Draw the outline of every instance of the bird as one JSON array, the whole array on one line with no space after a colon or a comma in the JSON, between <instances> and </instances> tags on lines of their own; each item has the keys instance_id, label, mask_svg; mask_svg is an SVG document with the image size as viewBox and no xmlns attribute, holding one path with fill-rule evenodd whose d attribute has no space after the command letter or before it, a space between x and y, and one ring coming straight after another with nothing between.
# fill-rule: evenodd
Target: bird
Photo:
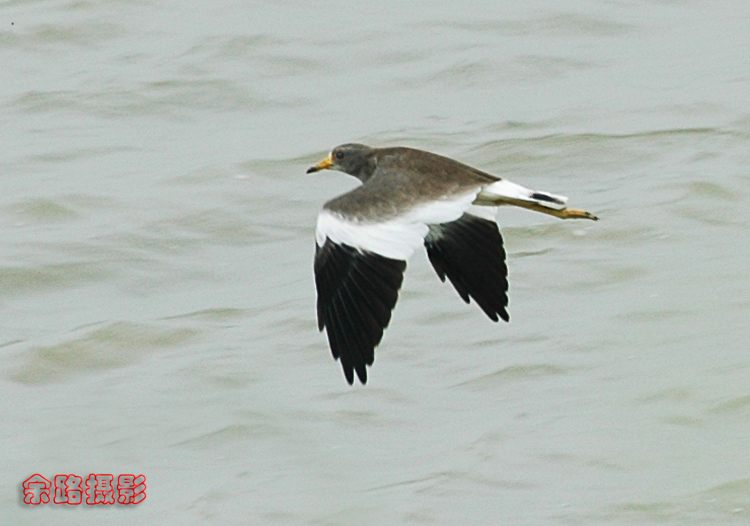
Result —
<instances>
[{"instance_id":1,"label":"bird","mask_svg":"<svg viewBox=\"0 0 750 526\"><path fill-rule=\"evenodd\" d=\"M408 147L373 148L359 143L348 143L334 147L325 159L307 169L307 174L329 169L336 170L360 179L362 185L325 203L317 218L314 272L317 295L317 319L319 332L325 330L333 357L340 362L346 381L352 386L355 373L362 385L367 383L368 369L374 362L374 352L391 320L409 257L423 244L430 262L442 282L448 279L466 304L472 299L492 321L509 321L507 265L503 239L495 218L499 206L510 205L565 219L599 219L586 210L566 208L567 197L530 189L441 155Z\"/></svg>"}]
</instances>

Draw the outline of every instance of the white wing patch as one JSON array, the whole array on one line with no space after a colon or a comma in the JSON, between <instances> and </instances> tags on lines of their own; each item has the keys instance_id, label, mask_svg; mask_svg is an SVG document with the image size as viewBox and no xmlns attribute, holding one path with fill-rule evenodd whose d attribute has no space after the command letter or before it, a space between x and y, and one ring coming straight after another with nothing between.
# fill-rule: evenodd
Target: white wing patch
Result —
<instances>
[{"instance_id":1,"label":"white wing patch","mask_svg":"<svg viewBox=\"0 0 750 526\"><path fill-rule=\"evenodd\" d=\"M546 192L532 190L512 182L502 179L486 186L482 189L477 198L480 201L486 200L491 201L494 199L505 197L518 200L533 202L546 207L559 209L564 207L567 201L567 197L553 194Z\"/></svg>"},{"instance_id":2,"label":"white wing patch","mask_svg":"<svg viewBox=\"0 0 750 526\"><path fill-rule=\"evenodd\" d=\"M377 223L363 223L351 220L328 210L323 210L318 217L316 233L316 239L318 246L323 246L327 238L337 244L344 244L361 250L375 253L392 259L407 260L416 248L421 245L423 238L429 228L424 223L394 220Z\"/></svg>"},{"instance_id":3,"label":"white wing patch","mask_svg":"<svg viewBox=\"0 0 750 526\"><path fill-rule=\"evenodd\" d=\"M449 222L458 219L471 205L480 190L476 190L456 197L434 201L417 206L401 216L384 221L359 221L325 209L318 216L316 235L317 245L323 246L327 238L338 244L345 244L363 251L373 252L392 259L407 260L417 248L421 247L429 229L427 225Z\"/></svg>"},{"instance_id":4,"label":"white wing patch","mask_svg":"<svg viewBox=\"0 0 750 526\"><path fill-rule=\"evenodd\" d=\"M494 206L471 205L466 211L466 213L480 218L492 221L496 220L498 208Z\"/></svg>"}]
</instances>

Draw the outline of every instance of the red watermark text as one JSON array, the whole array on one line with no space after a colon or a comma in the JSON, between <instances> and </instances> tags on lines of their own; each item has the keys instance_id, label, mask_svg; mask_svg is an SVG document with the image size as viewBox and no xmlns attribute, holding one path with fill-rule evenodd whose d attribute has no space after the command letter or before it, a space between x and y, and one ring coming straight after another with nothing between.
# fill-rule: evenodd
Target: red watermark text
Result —
<instances>
[{"instance_id":1,"label":"red watermark text","mask_svg":"<svg viewBox=\"0 0 750 526\"><path fill-rule=\"evenodd\" d=\"M57 504L79 505L83 503L90 505L124 504L122 505L138 504L146 498L145 475L122 474L116 477L111 474L90 474L85 478L72 474L60 474L53 477L53 482L38 474L34 474L23 482L23 499L25 504L35 505L52 503Z\"/></svg>"}]
</instances>

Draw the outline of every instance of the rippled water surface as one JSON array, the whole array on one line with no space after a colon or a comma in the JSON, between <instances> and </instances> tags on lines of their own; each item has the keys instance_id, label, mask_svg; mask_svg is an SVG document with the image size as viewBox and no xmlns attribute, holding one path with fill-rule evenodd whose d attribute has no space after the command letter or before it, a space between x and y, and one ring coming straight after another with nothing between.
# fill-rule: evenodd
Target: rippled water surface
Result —
<instances>
[{"instance_id":1,"label":"rippled water surface","mask_svg":"<svg viewBox=\"0 0 750 526\"><path fill-rule=\"evenodd\" d=\"M0 179L0 379L2 436L0 507L3 524L409 524L618 525L747 524L750 519L750 235L750 5L744 1L503 2L454 3L73 1L0 2ZM510 266L510 324L494 324L437 279L423 254L414 257L367 386L348 387L316 325L312 266L314 221L322 203L357 183L341 173L303 174L333 146L347 141L417 147L448 155L528 186L567 195L571 204L600 214L600 222L566 222L510 208L499 213ZM148 498L135 508L22 504L21 482L33 474L144 473Z\"/></svg>"}]
</instances>

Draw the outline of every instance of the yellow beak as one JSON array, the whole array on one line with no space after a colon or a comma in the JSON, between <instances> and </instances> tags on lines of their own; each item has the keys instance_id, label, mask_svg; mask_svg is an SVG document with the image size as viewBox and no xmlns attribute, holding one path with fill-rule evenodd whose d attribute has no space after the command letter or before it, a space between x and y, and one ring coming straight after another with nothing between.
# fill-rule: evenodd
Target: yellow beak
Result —
<instances>
[{"instance_id":1,"label":"yellow beak","mask_svg":"<svg viewBox=\"0 0 750 526\"><path fill-rule=\"evenodd\" d=\"M308 174L332 167L333 163L332 159L329 156L315 165L309 168L306 172Z\"/></svg>"}]
</instances>

